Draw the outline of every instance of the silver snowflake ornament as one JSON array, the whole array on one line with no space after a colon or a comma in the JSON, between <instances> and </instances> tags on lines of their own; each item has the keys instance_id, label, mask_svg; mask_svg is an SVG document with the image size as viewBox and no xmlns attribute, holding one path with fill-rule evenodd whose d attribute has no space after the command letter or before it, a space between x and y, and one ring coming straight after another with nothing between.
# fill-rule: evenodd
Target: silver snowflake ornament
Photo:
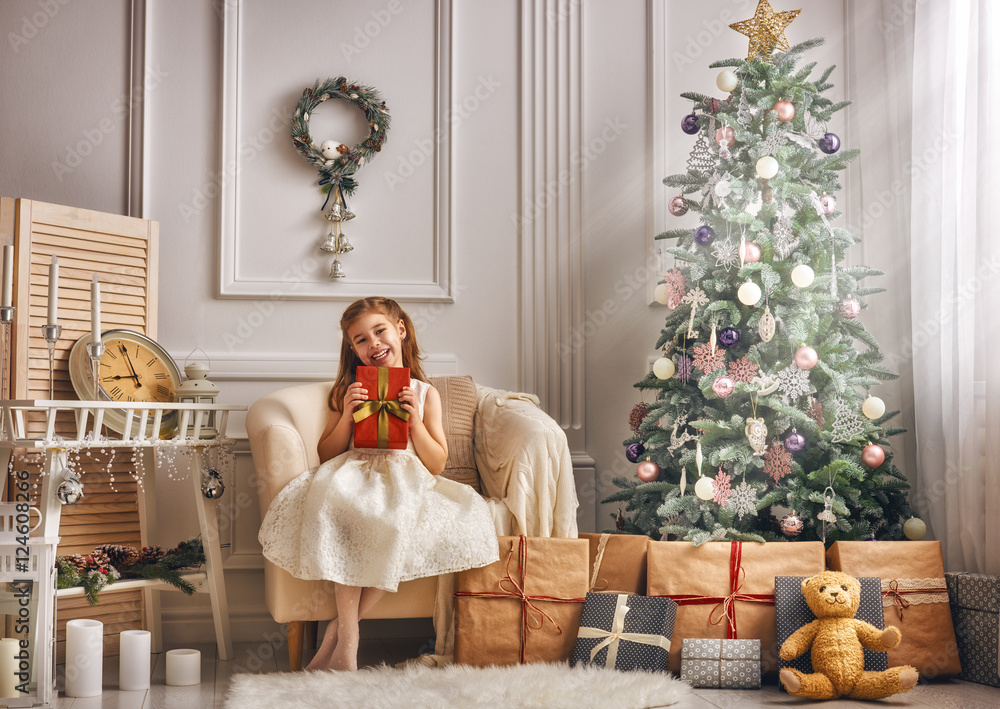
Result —
<instances>
[{"instance_id":1,"label":"silver snowflake ornament","mask_svg":"<svg viewBox=\"0 0 1000 709\"><path fill-rule=\"evenodd\" d=\"M732 493L728 500L727 507L741 519L747 514L756 515L757 510L756 507L757 502L756 491L744 479L739 485L732 489Z\"/></svg>"},{"instance_id":2,"label":"silver snowflake ornament","mask_svg":"<svg viewBox=\"0 0 1000 709\"><path fill-rule=\"evenodd\" d=\"M716 260L716 265L724 267L727 272L734 267L738 267L740 262L739 255L739 248L728 236L723 240L718 240L714 243L712 252Z\"/></svg>"},{"instance_id":3,"label":"silver snowflake ornament","mask_svg":"<svg viewBox=\"0 0 1000 709\"><path fill-rule=\"evenodd\" d=\"M792 253L799 243L799 239L793 233L791 220L786 215L781 215L777 220L773 229L773 243L775 252L779 259L783 260L788 257Z\"/></svg>"},{"instance_id":4,"label":"silver snowflake ornament","mask_svg":"<svg viewBox=\"0 0 1000 709\"><path fill-rule=\"evenodd\" d=\"M801 369L794 363L777 373L777 377L782 394L782 398L791 403L802 396L809 394L812 388L809 381L809 375L808 370Z\"/></svg>"},{"instance_id":5,"label":"silver snowflake ornament","mask_svg":"<svg viewBox=\"0 0 1000 709\"><path fill-rule=\"evenodd\" d=\"M760 147L761 155L775 155L780 147L786 142L787 138L786 131L780 127L776 127L765 140L761 142Z\"/></svg>"}]
</instances>

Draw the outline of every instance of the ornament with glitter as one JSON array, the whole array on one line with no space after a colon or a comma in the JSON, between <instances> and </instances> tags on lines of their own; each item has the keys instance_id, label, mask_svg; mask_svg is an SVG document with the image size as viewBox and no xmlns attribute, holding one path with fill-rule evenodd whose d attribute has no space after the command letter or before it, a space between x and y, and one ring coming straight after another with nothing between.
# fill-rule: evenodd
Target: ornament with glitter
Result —
<instances>
[{"instance_id":1,"label":"ornament with glitter","mask_svg":"<svg viewBox=\"0 0 1000 709\"><path fill-rule=\"evenodd\" d=\"M717 240L713 246L713 255L716 259L716 265L724 267L727 272L732 268L739 266L739 247L727 236L725 240Z\"/></svg>"},{"instance_id":2,"label":"ornament with glitter","mask_svg":"<svg viewBox=\"0 0 1000 709\"><path fill-rule=\"evenodd\" d=\"M816 421L819 428L823 428L825 425L825 417L823 413L822 406L818 400L811 396L810 397L809 402L808 415L815 421Z\"/></svg>"},{"instance_id":3,"label":"ornament with glitter","mask_svg":"<svg viewBox=\"0 0 1000 709\"><path fill-rule=\"evenodd\" d=\"M676 376L683 384L687 384L690 380L692 375L692 358L686 354L683 354L678 357L677 363L677 371Z\"/></svg>"},{"instance_id":4,"label":"ornament with glitter","mask_svg":"<svg viewBox=\"0 0 1000 709\"><path fill-rule=\"evenodd\" d=\"M808 370L801 369L794 363L777 373L777 377L779 382L779 388L782 392L783 398L790 403L794 403L799 397L809 394L811 389Z\"/></svg>"},{"instance_id":5,"label":"ornament with glitter","mask_svg":"<svg viewBox=\"0 0 1000 709\"><path fill-rule=\"evenodd\" d=\"M779 260L783 260L793 253L799 242L798 238L794 236L791 220L783 214L777 218L777 220L773 229L773 243L775 254Z\"/></svg>"},{"instance_id":6,"label":"ornament with glitter","mask_svg":"<svg viewBox=\"0 0 1000 709\"><path fill-rule=\"evenodd\" d=\"M664 284L668 297L667 306L672 310L679 306L686 293L686 280L684 274L675 268L667 272L664 276Z\"/></svg>"},{"instance_id":7,"label":"ornament with glitter","mask_svg":"<svg viewBox=\"0 0 1000 709\"><path fill-rule=\"evenodd\" d=\"M687 414L683 414L674 421L671 436L671 443L668 447L669 452L674 452L686 443L690 441L698 441L700 437L682 430L686 427L687 419ZM677 432L681 429L681 433Z\"/></svg>"},{"instance_id":8,"label":"ornament with glitter","mask_svg":"<svg viewBox=\"0 0 1000 709\"><path fill-rule=\"evenodd\" d=\"M731 29L749 38L747 61L758 58L766 62L771 62L771 56L775 50L787 51L790 47L784 31L800 13L801 9L779 12L775 12L767 0L759 0L754 17L729 24Z\"/></svg>"},{"instance_id":9,"label":"ornament with glitter","mask_svg":"<svg viewBox=\"0 0 1000 709\"><path fill-rule=\"evenodd\" d=\"M693 361L695 367L705 373L710 373L725 367L725 350L719 349L712 353L710 344L704 344L696 345L693 349L694 352Z\"/></svg>"},{"instance_id":10,"label":"ornament with glitter","mask_svg":"<svg viewBox=\"0 0 1000 709\"><path fill-rule=\"evenodd\" d=\"M713 497L714 502L719 505L724 507L732 494L731 487L731 476L725 472L720 468L714 479L714 484L713 488L714 492Z\"/></svg>"},{"instance_id":11,"label":"ornament with glitter","mask_svg":"<svg viewBox=\"0 0 1000 709\"><path fill-rule=\"evenodd\" d=\"M780 440L776 439L771 445L764 456L765 463L764 468L764 472L772 478L776 483L791 472L790 466L792 457L791 453L783 444Z\"/></svg>"},{"instance_id":12,"label":"ornament with glitter","mask_svg":"<svg viewBox=\"0 0 1000 709\"><path fill-rule=\"evenodd\" d=\"M630 412L628 420L631 429L637 436L640 432L640 427L649 410L649 405L644 402L640 402L633 406Z\"/></svg>"},{"instance_id":13,"label":"ornament with glitter","mask_svg":"<svg viewBox=\"0 0 1000 709\"><path fill-rule=\"evenodd\" d=\"M836 404L836 414L832 426L832 443L848 443L860 436L864 430L864 425L854 409L853 405L841 399Z\"/></svg>"},{"instance_id":14,"label":"ornament with glitter","mask_svg":"<svg viewBox=\"0 0 1000 709\"><path fill-rule=\"evenodd\" d=\"M746 514L756 515L757 510L756 508L757 502L756 491L744 479L732 492L728 502L729 507L741 520Z\"/></svg>"},{"instance_id":15,"label":"ornament with glitter","mask_svg":"<svg viewBox=\"0 0 1000 709\"><path fill-rule=\"evenodd\" d=\"M761 155L769 155L774 156L777 152L781 145L785 143L787 139L787 133L785 129L776 127L772 130L770 134L765 140L761 142L759 147Z\"/></svg>"},{"instance_id":16,"label":"ornament with glitter","mask_svg":"<svg viewBox=\"0 0 1000 709\"><path fill-rule=\"evenodd\" d=\"M763 457L767 448L766 440L767 436L767 428L763 418L757 418L750 417L746 418L745 434L752 449L754 457Z\"/></svg>"},{"instance_id":17,"label":"ornament with glitter","mask_svg":"<svg viewBox=\"0 0 1000 709\"><path fill-rule=\"evenodd\" d=\"M697 338L698 334L693 328L694 321L698 307L702 305L706 305L709 301L704 291L700 287L696 287L691 290L683 297L682 302L691 306L691 310L688 327L687 337L691 339Z\"/></svg>"},{"instance_id":18,"label":"ornament with glitter","mask_svg":"<svg viewBox=\"0 0 1000 709\"><path fill-rule=\"evenodd\" d=\"M753 113L751 110L745 93L741 91L737 112L737 122L744 128L749 128L753 119Z\"/></svg>"},{"instance_id":19,"label":"ornament with glitter","mask_svg":"<svg viewBox=\"0 0 1000 709\"><path fill-rule=\"evenodd\" d=\"M774 318L769 309L769 304L766 303L764 312L761 316L758 328L758 334L763 342L770 342L775 333L776 323Z\"/></svg>"},{"instance_id":20,"label":"ornament with glitter","mask_svg":"<svg viewBox=\"0 0 1000 709\"><path fill-rule=\"evenodd\" d=\"M690 172L705 174L711 171L715 166L717 162L716 158L709 146L705 132L700 132L687 162L687 167Z\"/></svg>"},{"instance_id":21,"label":"ornament with glitter","mask_svg":"<svg viewBox=\"0 0 1000 709\"><path fill-rule=\"evenodd\" d=\"M728 369L730 377L737 382L750 383L756 375L759 370L758 364L754 363L746 354L737 360L728 364Z\"/></svg>"}]
</instances>

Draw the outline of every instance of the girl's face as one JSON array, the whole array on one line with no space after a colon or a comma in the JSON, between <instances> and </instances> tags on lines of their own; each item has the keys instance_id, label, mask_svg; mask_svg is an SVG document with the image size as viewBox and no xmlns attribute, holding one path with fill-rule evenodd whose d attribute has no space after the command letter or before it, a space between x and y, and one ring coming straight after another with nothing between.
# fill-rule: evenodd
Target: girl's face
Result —
<instances>
[{"instance_id":1,"label":"girl's face","mask_svg":"<svg viewBox=\"0 0 1000 709\"><path fill-rule=\"evenodd\" d=\"M402 342L407 337L402 319L393 325L384 314L376 312L368 312L358 317L349 327L347 334L351 346L363 364L368 366L403 367Z\"/></svg>"}]
</instances>

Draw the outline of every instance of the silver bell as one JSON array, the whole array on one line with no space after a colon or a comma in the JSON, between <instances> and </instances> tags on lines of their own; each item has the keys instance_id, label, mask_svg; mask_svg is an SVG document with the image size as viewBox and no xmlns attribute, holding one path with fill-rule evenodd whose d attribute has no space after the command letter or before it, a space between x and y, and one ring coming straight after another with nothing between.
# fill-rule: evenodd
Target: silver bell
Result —
<instances>
[{"instance_id":1,"label":"silver bell","mask_svg":"<svg viewBox=\"0 0 1000 709\"><path fill-rule=\"evenodd\" d=\"M74 476L66 479L60 484L57 490L57 496L62 505L72 505L78 503L84 496L84 491L83 486L79 478Z\"/></svg>"},{"instance_id":2,"label":"silver bell","mask_svg":"<svg viewBox=\"0 0 1000 709\"><path fill-rule=\"evenodd\" d=\"M337 244L336 237L332 232L326 236L324 240L320 246L320 250L326 252L337 252Z\"/></svg>"},{"instance_id":3,"label":"silver bell","mask_svg":"<svg viewBox=\"0 0 1000 709\"><path fill-rule=\"evenodd\" d=\"M203 476L201 488L205 498L210 499L218 499L225 493L225 485L219 472L215 469L209 468Z\"/></svg>"},{"instance_id":4,"label":"silver bell","mask_svg":"<svg viewBox=\"0 0 1000 709\"><path fill-rule=\"evenodd\" d=\"M353 251L354 247L348 240L346 234L341 234L339 248L337 253L347 253Z\"/></svg>"},{"instance_id":5,"label":"silver bell","mask_svg":"<svg viewBox=\"0 0 1000 709\"><path fill-rule=\"evenodd\" d=\"M340 278L344 278L345 274L339 259L335 259L332 264L329 278L333 279Z\"/></svg>"}]
</instances>

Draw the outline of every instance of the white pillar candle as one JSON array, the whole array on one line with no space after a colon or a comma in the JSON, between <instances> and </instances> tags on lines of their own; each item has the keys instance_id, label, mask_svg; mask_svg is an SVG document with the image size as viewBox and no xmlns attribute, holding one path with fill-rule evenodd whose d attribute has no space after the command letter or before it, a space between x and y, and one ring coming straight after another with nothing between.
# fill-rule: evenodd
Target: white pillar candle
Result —
<instances>
[{"instance_id":1,"label":"white pillar candle","mask_svg":"<svg viewBox=\"0 0 1000 709\"><path fill-rule=\"evenodd\" d=\"M170 686L185 686L201 684L201 652L193 649L173 649L166 652L166 684Z\"/></svg>"},{"instance_id":2,"label":"white pillar candle","mask_svg":"<svg viewBox=\"0 0 1000 709\"><path fill-rule=\"evenodd\" d=\"M150 687L151 636L150 631L140 630L127 630L120 633L119 688L124 691L144 690Z\"/></svg>"},{"instance_id":3,"label":"white pillar candle","mask_svg":"<svg viewBox=\"0 0 1000 709\"><path fill-rule=\"evenodd\" d=\"M16 687L19 682L17 675L18 665L17 655L19 650L19 643L17 639L11 638L1 638L0 643L0 698L11 698L21 696Z\"/></svg>"},{"instance_id":4,"label":"white pillar candle","mask_svg":"<svg viewBox=\"0 0 1000 709\"><path fill-rule=\"evenodd\" d=\"M100 291L100 285L97 274L93 274L92 287L91 286L92 325L91 342L96 343L101 342Z\"/></svg>"},{"instance_id":5,"label":"white pillar candle","mask_svg":"<svg viewBox=\"0 0 1000 709\"><path fill-rule=\"evenodd\" d=\"M71 697L84 697L99 696L102 692L103 656L103 622L89 619L74 619L66 622L65 695Z\"/></svg>"},{"instance_id":6,"label":"white pillar candle","mask_svg":"<svg viewBox=\"0 0 1000 709\"><path fill-rule=\"evenodd\" d=\"M58 321L58 295L59 273L59 267L56 255L52 255L49 270L48 297L48 305L47 324L56 324Z\"/></svg>"},{"instance_id":7,"label":"white pillar candle","mask_svg":"<svg viewBox=\"0 0 1000 709\"><path fill-rule=\"evenodd\" d=\"M14 250L12 245L4 245L3 250L2 291L2 298L0 298L0 305L5 306L12 306L13 277L13 262Z\"/></svg>"}]
</instances>

